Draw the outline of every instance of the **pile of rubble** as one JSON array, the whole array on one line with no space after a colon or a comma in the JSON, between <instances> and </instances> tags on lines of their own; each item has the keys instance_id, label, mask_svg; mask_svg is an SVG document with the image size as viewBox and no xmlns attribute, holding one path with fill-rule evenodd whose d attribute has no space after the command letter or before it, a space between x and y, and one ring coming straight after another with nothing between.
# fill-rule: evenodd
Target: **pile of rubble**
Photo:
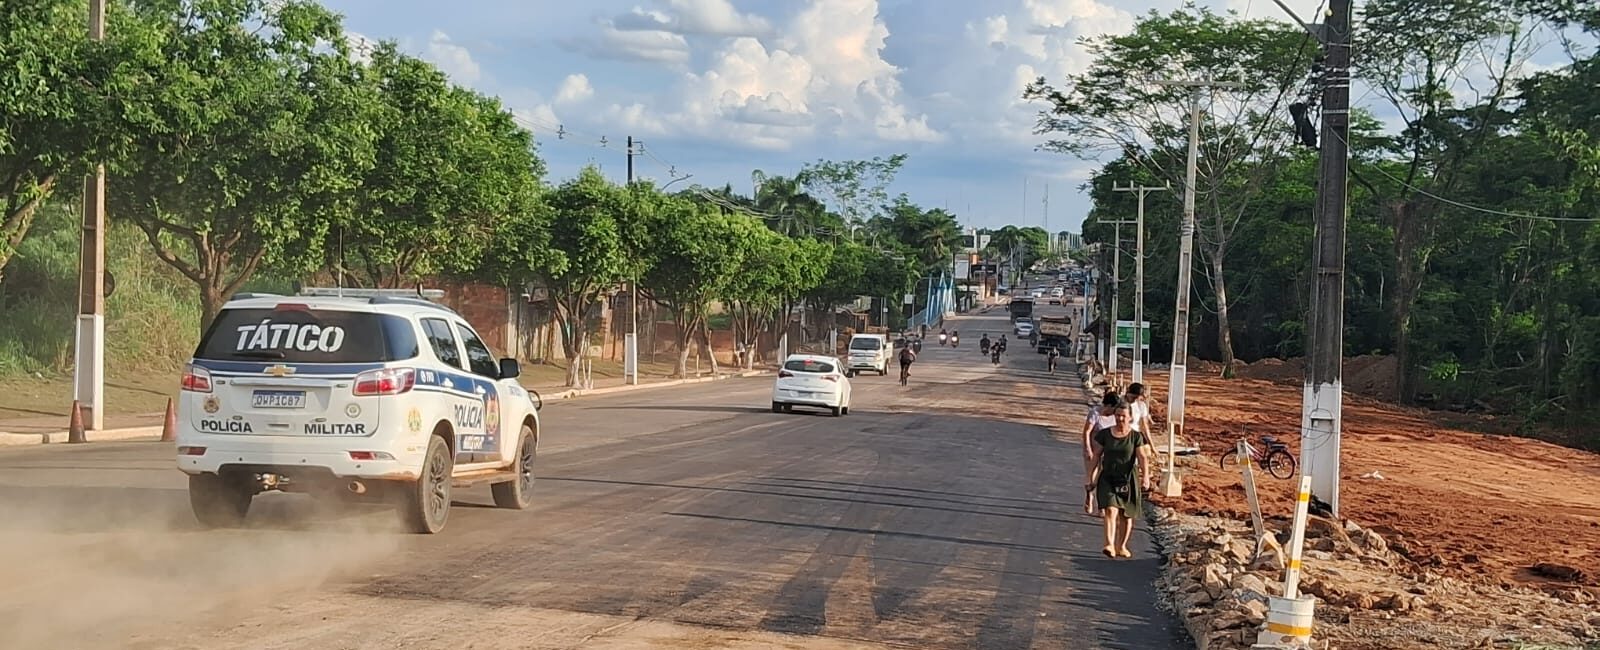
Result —
<instances>
[{"instance_id":1,"label":"pile of rubble","mask_svg":"<svg viewBox=\"0 0 1600 650\"><path fill-rule=\"evenodd\" d=\"M1312 516L1307 527L1299 592L1317 599L1313 647L1347 650L1431 648L1490 648L1513 647L1591 648L1600 642L1600 617L1592 592L1579 588L1555 591L1555 595L1527 588L1465 582L1440 575L1408 560L1405 536L1398 531L1363 528L1352 522L1339 523ZM1185 515L1166 508L1156 508L1153 531L1168 558L1160 585L1165 604L1178 614L1201 650L1227 650L1252 647L1267 616L1268 596L1281 596L1285 555L1276 540L1288 540L1288 520L1270 521L1261 553L1250 526L1220 518Z\"/></svg>"}]
</instances>

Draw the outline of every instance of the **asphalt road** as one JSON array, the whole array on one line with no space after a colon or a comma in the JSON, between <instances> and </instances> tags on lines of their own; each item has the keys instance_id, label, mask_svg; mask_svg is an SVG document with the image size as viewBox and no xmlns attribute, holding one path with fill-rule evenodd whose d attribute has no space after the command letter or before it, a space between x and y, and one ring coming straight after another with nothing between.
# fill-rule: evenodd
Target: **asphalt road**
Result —
<instances>
[{"instance_id":1,"label":"asphalt road","mask_svg":"<svg viewBox=\"0 0 1600 650\"><path fill-rule=\"evenodd\" d=\"M292 495L259 496L250 529L199 531L189 515L182 475L172 468L170 445L142 442L0 450L0 626L0 647L267 648L397 647L564 648L661 647L1184 648L1176 623L1153 605L1157 560L1145 534L1136 535L1133 560L1101 557L1098 521L1081 514L1079 449L1040 428L982 416L995 408L1053 409L1011 397L1018 392L1067 396L1067 374L1045 375L1042 356L1015 344L999 369L979 357L975 335L957 351L928 344L907 389L889 377L858 376L851 416L768 413L770 379L758 378L653 390L547 405L535 508L524 513L493 509L486 489L460 492L446 532L430 537L392 533L388 513L333 510ZM962 333L1009 330L1000 308L994 316L955 323ZM1078 398L1057 411L1071 422L1082 416Z\"/></svg>"}]
</instances>

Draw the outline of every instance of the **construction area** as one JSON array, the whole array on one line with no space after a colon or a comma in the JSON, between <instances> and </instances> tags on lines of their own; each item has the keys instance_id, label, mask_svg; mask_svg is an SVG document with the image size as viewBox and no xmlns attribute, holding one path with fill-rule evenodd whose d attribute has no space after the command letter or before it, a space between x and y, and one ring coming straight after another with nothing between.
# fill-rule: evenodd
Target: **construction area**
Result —
<instances>
[{"instance_id":1,"label":"construction area","mask_svg":"<svg viewBox=\"0 0 1600 650\"><path fill-rule=\"evenodd\" d=\"M1385 391L1383 357L1346 363L1355 390L1344 398L1339 522L1311 515L1306 532L1300 593L1316 597L1314 646L1356 650L1446 648L1600 648L1600 577L1593 568L1600 563L1600 492L1591 487L1600 475L1600 456L1540 441L1493 432L1493 420L1400 407L1368 396ZM1303 369L1288 361L1239 367L1235 379L1220 379L1216 364L1190 365L1185 413L1186 441L1201 453L1178 458L1182 496L1162 500L1152 528L1169 559L1162 587L1201 648L1250 648L1266 613L1266 595L1282 595L1283 562L1268 551L1257 557L1241 470L1220 460L1242 438L1261 448L1261 436L1277 437L1298 457ZM1284 480L1257 469L1254 478L1267 531L1286 543L1299 476ZM1153 415L1163 428L1168 374L1153 368L1144 375L1154 394Z\"/></svg>"}]
</instances>

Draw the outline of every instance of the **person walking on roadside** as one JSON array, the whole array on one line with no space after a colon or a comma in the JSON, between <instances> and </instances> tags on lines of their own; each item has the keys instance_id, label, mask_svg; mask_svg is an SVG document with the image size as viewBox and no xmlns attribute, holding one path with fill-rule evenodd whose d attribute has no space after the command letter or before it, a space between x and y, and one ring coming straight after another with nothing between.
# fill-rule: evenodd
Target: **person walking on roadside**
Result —
<instances>
[{"instance_id":1,"label":"person walking on roadside","mask_svg":"<svg viewBox=\"0 0 1600 650\"><path fill-rule=\"evenodd\" d=\"M1101 430L1114 427L1116 409L1121 403L1120 396L1113 390L1107 390L1099 404L1091 408L1084 423L1080 438L1084 468L1086 491L1085 513L1093 515L1097 509L1093 499L1093 482L1092 478L1094 470L1092 449L1094 436Z\"/></svg>"},{"instance_id":2,"label":"person walking on roadside","mask_svg":"<svg viewBox=\"0 0 1600 650\"><path fill-rule=\"evenodd\" d=\"M1090 480L1094 499L1101 509L1106 543L1101 552L1110 557L1127 558L1133 556L1128 547L1136 519L1143 515L1144 495L1150 488L1153 451L1146 436L1131 428L1131 410L1126 403L1115 406L1113 427L1100 429L1091 438L1093 472Z\"/></svg>"},{"instance_id":3,"label":"person walking on roadside","mask_svg":"<svg viewBox=\"0 0 1600 650\"><path fill-rule=\"evenodd\" d=\"M1135 382L1128 385L1123 396L1124 402L1128 404L1130 409L1130 428L1134 431L1143 434L1148 441L1154 430L1154 424L1150 414L1150 407L1146 393L1146 387L1141 383Z\"/></svg>"}]
</instances>

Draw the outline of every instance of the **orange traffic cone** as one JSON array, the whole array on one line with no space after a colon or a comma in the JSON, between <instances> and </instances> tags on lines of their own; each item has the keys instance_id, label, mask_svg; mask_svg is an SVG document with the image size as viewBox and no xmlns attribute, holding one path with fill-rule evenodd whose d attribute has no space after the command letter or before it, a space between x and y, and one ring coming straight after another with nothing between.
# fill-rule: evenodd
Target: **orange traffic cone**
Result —
<instances>
[{"instance_id":1,"label":"orange traffic cone","mask_svg":"<svg viewBox=\"0 0 1600 650\"><path fill-rule=\"evenodd\" d=\"M161 441L175 441L176 425L176 416L175 403L173 399L169 398L162 432Z\"/></svg>"},{"instance_id":2,"label":"orange traffic cone","mask_svg":"<svg viewBox=\"0 0 1600 650\"><path fill-rule=\"evenodd\" d=\"M85 435L81 403L74 399L70 416L68 436L67 443L83 443L87 442Z\"/></svg>"}]
</instances>

